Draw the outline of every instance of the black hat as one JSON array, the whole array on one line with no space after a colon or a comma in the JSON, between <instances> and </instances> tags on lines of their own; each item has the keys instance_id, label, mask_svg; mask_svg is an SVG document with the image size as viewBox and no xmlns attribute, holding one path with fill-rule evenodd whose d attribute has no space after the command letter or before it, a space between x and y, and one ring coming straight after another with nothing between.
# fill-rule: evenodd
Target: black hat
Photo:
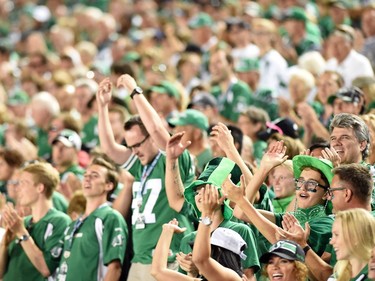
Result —
<instances>
[{"instance_id":1,"label":"black hat","mask_svg":"<svg viewBox=\"0 0 375 281\"><path fill-rule=\"evenodd\" d=\"M258 133L257 135L259 139L266 141L269 139L272 134L277 133L288 136L296 140L299 136L298 129L298 125L290 119L288 118L279 118L271 122L266 122L267 129Z\"/></svg>"},{"instance_id":2,"label":"black hat","mask_svg":"<svg viewBox=\"0 0 375 281\"><path fill-rule=\"evenodd\" d=\"M271 246L268 252L264 254L260 257L260 262L263 263L267 263L269 260L271 256L275 255L288 260L294 260L302 262L304 262L305 258L305 254L303 250L300 245L292 241L288 240L280 240Z\"/></svg>"},{"instance_id":3,"label":"black hat","mask_svg":"<svg viewBox=\"0 0 375 281\"><path fill-rule=\"evenodd\" d=\"M346 102L354 103L358 103L360 102L364 95L363 93L359 88L355 87L341 87L335 94L330 96L328 99L328 103L331 104L338 98Z\"/></svg>"}]
</instances>

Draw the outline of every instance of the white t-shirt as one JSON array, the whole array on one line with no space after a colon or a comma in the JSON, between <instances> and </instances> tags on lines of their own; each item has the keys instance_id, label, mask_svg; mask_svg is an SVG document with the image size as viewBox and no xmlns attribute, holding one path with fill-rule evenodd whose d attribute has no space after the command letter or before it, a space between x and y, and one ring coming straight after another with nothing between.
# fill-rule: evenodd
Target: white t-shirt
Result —
<instances>
[{"instance_id":1,"label":"white t-shirt","mask_svg":"<svg viewBox=\"0 0 375 281\"><path fill-rule=\"evenodd\" d=\"M327 61L326 68L328 70L336 71L342 75L344 79L345 86L350 87L353 80L360 76L375 76L370 62L366 57L359 53L354 50L351 50L348 56L339 64L336 58L332 58Z\"/></svg>"}]
</instances>

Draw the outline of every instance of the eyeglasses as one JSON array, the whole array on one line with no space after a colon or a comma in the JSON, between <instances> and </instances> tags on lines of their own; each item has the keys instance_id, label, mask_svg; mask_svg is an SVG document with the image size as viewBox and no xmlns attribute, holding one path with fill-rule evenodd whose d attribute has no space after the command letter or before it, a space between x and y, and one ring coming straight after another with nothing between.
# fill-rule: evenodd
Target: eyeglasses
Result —
<instances>
[{"instance_id":1,"label":"eyeglasses","mask_svg":"<svg viewBox=\"0 0 375 281\"><path fill-rule=\"evenodd\" d=\"M306 181L302 179L295 179L296 186L296 190L299 190L303 187L301 186L305 186L306 190L309 192L315 193L317 192L317 188L318 186L324 189L328 189L328 187L322 185L317 182L312 180L308 180Z\"/></svg>"},{"instance_id":2,"label":"eyeglasses","mask_svg":"<svg viewBox=\"0 0 375 281\"><path fill-rule=\"evenodd\" d=\"M147 135L142 141L131 146L125 145L127 148L132 150L133 149L139 148L149 137L149 135Z\"/></svg>"},{"instance_id":3,"label":"eyeglasses","mask_svg":"<svg viewBox=\"0 0 375 281\"><path fill-rule=\"evenodd\" d=\"M344 187L339 187L335 188L328 188L328 194L331 198L332 200L334 196L333 192L336 191L345 190L348 188Z\"/></svg>"}]
</instances>

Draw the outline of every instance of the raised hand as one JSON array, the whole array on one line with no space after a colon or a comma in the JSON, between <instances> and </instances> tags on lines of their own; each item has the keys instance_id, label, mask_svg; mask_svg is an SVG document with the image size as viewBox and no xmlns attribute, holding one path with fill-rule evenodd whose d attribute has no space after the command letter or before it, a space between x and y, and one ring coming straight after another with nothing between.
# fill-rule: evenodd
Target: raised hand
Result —
<instances>
[{"instance_id":1,"label":"raised hand","mask_svg":"<svg viewBox=\"0 0 375 281\"><path fill-rule=\"evenodd\" d=\"M109 78L106 78L100 82L98 91L96 97L98 104L102 107L103 107L109 104L111 100L112 96L112 83L111 83Z\"/></svg>"},{"instance_id":2,"label":"raised hand","mask_svg":"<svg viewBox=\"0 0 375 281\"><path fill-rule=\"evenodd\" d=\"M227 198L231 201L236 203L242 199L245 195L245 190L246 186L244 177L242 174L240 178L241 183L240 188L231 181L231 176L230 174L226 180L224 181L222 186L225 193L226 198Z\"/></svg>"},{"instance_id":3,"label":"raised hand","mask_svg":"<svg viewBox=\"0 0 375 281\"><path fill-rule=\"evenodd\" d=\"M191 143L191 141L187 141L184 145L181 141L185 133L186 132L180 132L175 134L168 140L166 148L166 155L169 159L174 160L176 160L184 151Z\"/></svg>"},{"instance_id":4,"label":"raised hand","mask_svg":"<svg viewBox=\"0 0 375 281\"><path fill-rule=\"evenodd\" d=\"M292 214L288 213L287 213L283 216L282 227L284 228L278 228L276 232L276 238L277 240L286 239L294 241L300 245L303 246L307 245L307 243L310 233L310 227L308 223L306 221L305 228L304 230L297 220Z\"/></svg>"},{"instance_id":5,"label":"raised hand","mask_svg":"<svg viewBox=\"0 0 375 281\"><path fill-rule=\"evenodd\" d=\"M331 161L333 165L333 167L337 167L339 166L341 162L341 158L340 157L334 148L325 148L325 149L321 151L322 157L320 158L325 159Z\"/></svg>"},{"instance_id":6,"label":"raised hand","mask_svg":"<svg viewBox=\"0 0 375 281\"><path fill-rule=\"evenodd\" d=\"M127 74L124 74L120 76L117 81L117 86L118 88L123 87L126 89L128 93L132 93L132 92L137 86L137 84L134 78L131 76Z\"/></svg>"},{"instance_id":7,"label":"raised hand","mask_svg":"<svg viewBox=\"0 0 375 281\"><path fill-rule=\"evenodd\" d=\"M288 157L288 155L286 155L286 146L285 146L283 141L276 141L278 142L271 143L269 148L267 152L263 155L260 165L260 167L270 170L286 161Z\"/></svg>"},{"instance_id":8,"label":"raised hand","mask_svg":"<svg viewBox=\"0 0 375 281\"><path fill-rule=\"evenodd\" d=\"M211 132L210 135L212 140L216 141L220 148L221 148L227 155L231 148L232 149L236 149L234 145L234 140L230 130L228 129L226 125L220 122L218 124L213 127Z\"/></svg>"}]
</instances>

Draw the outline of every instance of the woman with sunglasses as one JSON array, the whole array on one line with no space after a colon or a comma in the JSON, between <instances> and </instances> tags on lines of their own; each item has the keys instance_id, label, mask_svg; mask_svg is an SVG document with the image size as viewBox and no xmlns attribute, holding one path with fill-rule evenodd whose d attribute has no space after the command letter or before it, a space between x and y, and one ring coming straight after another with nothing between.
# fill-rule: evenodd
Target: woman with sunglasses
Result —
<instances>
[{"instance_id":1,"label":"woman with sunglasses","mask_svg":"<svg viewBox=\"0 0 375 281\"><path fill-rule=\"evenodd\" d=\"M293 166L296 188L296 198L292 213L297 219L302 226L309 222L310 228L310 233L309 244L319 256L323 253L331 235L331 227L334 220L326 214L327 196L329 186L333 176L331 171L332 167L332 162L305 155L298 155L293 158ZM271 244L276 242L275 234L278 226L282 226L284 213L275 213L263 210L256 209L248 200L248 189L252 190L257 189L253 185L260 183L264 180L257 172L252 180L247 187L247 196L243 196L243 191L231 183L229 180L224 183L228 198L236 203L236 208L235 215L241 219L252 223ZM275 166L285 161L285 149L282 144L273 150L273 155L268 158L277 158L279 161L269 161L277 164ZM259 172L266 176L265 170L260 169ZM241 186L246 186L243 181Z\"/></svg>"}]
</instances>

